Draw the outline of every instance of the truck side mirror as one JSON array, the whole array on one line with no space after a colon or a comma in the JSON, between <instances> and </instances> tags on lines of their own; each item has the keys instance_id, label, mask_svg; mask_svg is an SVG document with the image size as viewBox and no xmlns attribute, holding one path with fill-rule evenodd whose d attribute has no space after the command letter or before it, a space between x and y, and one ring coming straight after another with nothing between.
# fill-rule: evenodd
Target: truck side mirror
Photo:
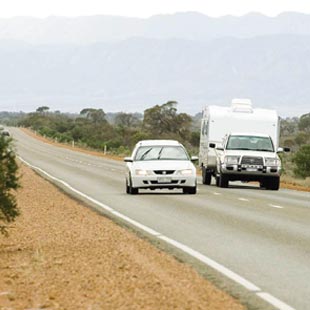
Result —
<instances>
[{"instance_id":1,"label":"truck side mirror","mask_svg":"<svg viewBox=\"0 0 310 310\"><path fill-rule=\"evenodd\" d=\"M286 147L282 148L283 147L279 147L277 150L277 153L288 152L290 152L290 148Z\"/></svg>"}]
</instances>

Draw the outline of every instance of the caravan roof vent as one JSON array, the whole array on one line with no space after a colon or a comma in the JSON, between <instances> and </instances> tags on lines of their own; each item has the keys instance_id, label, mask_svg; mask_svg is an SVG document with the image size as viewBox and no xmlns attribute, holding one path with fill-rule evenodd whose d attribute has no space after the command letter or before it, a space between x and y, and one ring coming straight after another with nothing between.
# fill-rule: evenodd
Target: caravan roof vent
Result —
<instances>
[{"instance_id":1,"label":"caravan roof vent","mask_svg":"<svg viewBox=\"0 0 310 310\"><path fill-rule=\"evenodd\" d=\"M232 111L235 112L240 112L251 113L253 112L252 103L250 99L233 99L231 105Z\"/></svg>"}]
</instances>

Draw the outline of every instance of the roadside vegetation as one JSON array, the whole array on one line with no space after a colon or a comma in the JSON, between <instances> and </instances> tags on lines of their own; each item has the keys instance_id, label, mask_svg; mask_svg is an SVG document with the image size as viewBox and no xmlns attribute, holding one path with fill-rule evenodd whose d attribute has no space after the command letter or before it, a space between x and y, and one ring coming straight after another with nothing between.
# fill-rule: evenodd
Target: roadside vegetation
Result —
<instances>
[{"instance_id":1,"label":"roadside vegetation","mask_svg":"<svg viewBox=\"0 0 310 310\"><path fill-rule=\"evenodd\" d=\"M176 139L185 145L191 154L197 155L199 148L200 124L201 114L191 116L185 113L177 113L177 102L170 101L161 105L157 105L145 110L143 114L139 113L106 113L101 109L85 108L78 114L66 114L59 111L50 111L49 107L42 106L32 113L12 113L4 112L0 113L0 122L15 126L21 126L31 129L41 135L59 142L94 149L111 154L122 156L129 155L133 147L141 139ZM283 174L282 181L310 187L310 112L300 117L286 118L281 120L280 146L290 147L291 152L281 154L283 165Z\"/></svg>"},{"instance_id":2,"label":"roadside vegetation","mask_svg":"<svg viewBox=\"0 0 310 310\"><path fill-rule=\"evenodd\" d=\"M3 134L3 130L0 128L0 233L6 235L7 235L7 224L13 222L19 214L19 212L16 201L13 191L18 189L19 185L19 180L17 175L18 171L18 167L15 158L15 154L12 148L12 139Z\"/></svg>"},{"instance_id":3,"label":"roadside vegetation","mask_svg":"<svg viewBox=\"0 0 310 310\"><path fill-rule=\"evenodd\" d=\"M282 155L282 160L283 164L284 172L282 179L284 181L298 185L310 187L310 113L302 115L300 118L296 117L283 119L281 121L281 131L280 144L290 148L291 152Z\"/></svg>"}]
</instances>

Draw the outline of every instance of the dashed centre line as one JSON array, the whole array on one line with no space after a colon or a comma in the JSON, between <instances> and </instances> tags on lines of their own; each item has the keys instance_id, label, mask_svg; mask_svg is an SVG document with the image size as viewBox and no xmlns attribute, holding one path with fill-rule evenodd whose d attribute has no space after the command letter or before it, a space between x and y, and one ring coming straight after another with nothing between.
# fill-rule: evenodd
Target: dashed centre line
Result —
<instances>
[{"instance_id":1,"label":"dashed centre line","mask_svg":"<svg viewBox=\"0 0 310 310\"><path fill-rule=\"evenodd\" d=\"M238 200L243 201L249 202L248 201L250 200L245 198L239 197Z\"/></svg>"},{"instance_id":2,"label":"dashed centre line","mask_svg":"<svg viewBox=\"0 0 310 310\"><path fill-rule=\"evenodd\" d=\"M269 204L269 206L274 208L283 209L284 207L277 205Z\"/></svg>"}]
</instances>

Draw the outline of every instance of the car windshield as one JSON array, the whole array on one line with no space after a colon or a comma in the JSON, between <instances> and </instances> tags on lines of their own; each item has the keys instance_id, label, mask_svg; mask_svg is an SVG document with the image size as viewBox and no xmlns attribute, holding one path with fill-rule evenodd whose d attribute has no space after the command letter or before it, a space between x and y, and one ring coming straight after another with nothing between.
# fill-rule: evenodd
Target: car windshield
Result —
<instances>
[{"instance_id":1,"label":"car windshield","mask_svg":"<svg viewBox=\"0 0 310 310\"><path fill-rule=\"evenodd\" d=\"M274 151L274 147L272 141L270 137L250 136L237 135L235 136L230 136L227 143L226 148L228 150L250 150L257 151L272 152Z\"/></svg>"},{"instance_id":2,"label":"car windshield","mask_svg":"<svg viewBox=\"0 0 310 310\"><path fill-rule=\"evenodd\" d=\"M137 161L158 160L189 160L189 159L188 155L183 147L179 146L141 146L137 151L135 156L135 160Z\"/></svg>"}]
</instances>

